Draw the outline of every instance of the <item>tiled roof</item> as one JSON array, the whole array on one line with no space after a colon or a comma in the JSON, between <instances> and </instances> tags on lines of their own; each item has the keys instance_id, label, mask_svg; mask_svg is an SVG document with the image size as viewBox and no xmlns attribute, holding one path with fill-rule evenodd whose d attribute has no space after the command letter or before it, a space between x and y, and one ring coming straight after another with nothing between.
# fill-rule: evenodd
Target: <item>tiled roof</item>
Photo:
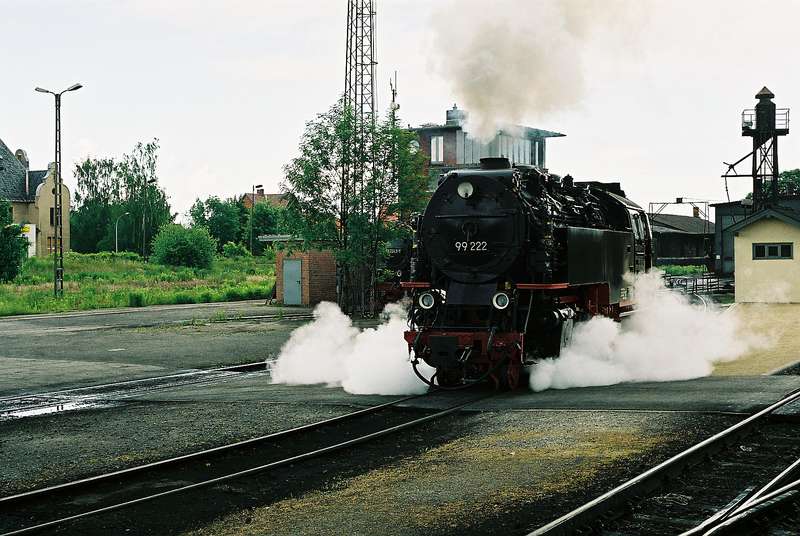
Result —
<instances>
[{"instance_id":1,"label":"tiled roof","mask_svg":"<svg viewBox=\"0 0 800 536\"><path fill-rule=\"evenodd\" d=\"M48 170L36 170L32 171L29 171L29 180L30 184L29 193L29 200L34 200L37 189L39 185L43 183L48 173Z\"/></svg>"},{"instance_id":2,"label":"tiled roof","mask_svg":"<svg viewBox=\"0 0 800 536\"><path fill-rule=\"evenodd\" d=\"M0 196L13 201L27 201L24 182L25 170L22 165L10 149L0 139Z\"/></svg>"},{"instance_id":3,"label":"tiled roof","mask_svg":"<svg viewBox=\"0 0 800 536\"><path fill-rule=\"evenodd\" d=\"M654 225L688 233L702 234L709 233L714 233L715 227L714 223L703 219L690 216L667 214L657 214L650 217Z\"/></svg>"}]
</instances>

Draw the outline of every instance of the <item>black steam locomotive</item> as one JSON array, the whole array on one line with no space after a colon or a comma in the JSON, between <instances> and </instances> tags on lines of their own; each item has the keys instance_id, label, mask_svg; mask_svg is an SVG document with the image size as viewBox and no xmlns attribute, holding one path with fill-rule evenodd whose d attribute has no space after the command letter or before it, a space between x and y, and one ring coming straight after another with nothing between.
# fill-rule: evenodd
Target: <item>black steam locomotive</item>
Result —
<instances>
[{"instance_id":1,"label":"black steam locomotive","mask_svg":"<svg viewBox=\"0 0 800 536\"><path fill-rule=\"evenodd\" d=\"M491 379L497 388L514 389L519 385L525 367L539 359L558 356L561 348L569 341L574 323L600 314L617 320L633 307L632 289L624 275L649 270L652 260L651 230L645 211L625 197L618 183L576 182L569 176L559 177L529 166L510 166L506 158L481 159L481 169L454 170L443 176L423 215L418 220L411 257L410 278L401 284L410 294L409 329L405 334L415 370L422 380L445 388ZM437 371L433 378L426 378L417 368L420 358Z\"/></svg>"}]
</instances>

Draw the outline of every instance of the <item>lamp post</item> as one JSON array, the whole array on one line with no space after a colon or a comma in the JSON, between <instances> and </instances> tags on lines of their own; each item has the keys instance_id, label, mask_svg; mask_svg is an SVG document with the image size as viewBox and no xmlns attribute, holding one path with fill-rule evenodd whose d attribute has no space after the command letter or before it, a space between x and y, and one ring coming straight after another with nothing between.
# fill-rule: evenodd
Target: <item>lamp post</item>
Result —
<instances>
[{"instance_id":1,"label":"lamp post","mask_svg":"<svg viewBox=\"0 0 800 536\"><path fill-rule=\"evenodd\" d=\"M39 87L34 88L36 92L52 94L55 98L55 163L53 220L54 230L53 244L54 266L54 297L63 297L63 279L64 275L63 258L63 237L62 192L61 161L61 120L60 116L61 102L61 97L64 93L78 90L83 86L77 83L58 93Z\"/></svg>"},{"instance_id":2,"label":"lamp post","mask_svg":"<svg viewBox=\"0 0 800 536\"><path fill-rule=\"evenodd\" d=\"M256 199L255 194L257 188L263 188L263 185L253 185L253 191L251 200L250 219L250 251L253 255L253 217L255 201Z\"/></svg>"},{"instance_id":3,"label":"lamp post","mask_svg":"<svg viewBox=\"0 0 800 536\"><path fill-rule=\"evenodd\" d=\"M116 219L115 226L115 253L118 253L118 224L120 219L125 216L130 214L129 212L125 212Z\"/></svg>"},{"instance_id":4,"label":"lamp post","mask_svg":"<svg viewBox=\"0 0 800 536\"><path fill-rule=\"evenodd\" d=\"M146 239L147 235L146 224L146 211L148 207L147 201L149 197L147 193L147 185L153 184L158 181L154 178L146 181L143 192L144 196L142 210L142 231L143 235L142 240L142 257L146 259Z\"/></svg>"}]
</instances>

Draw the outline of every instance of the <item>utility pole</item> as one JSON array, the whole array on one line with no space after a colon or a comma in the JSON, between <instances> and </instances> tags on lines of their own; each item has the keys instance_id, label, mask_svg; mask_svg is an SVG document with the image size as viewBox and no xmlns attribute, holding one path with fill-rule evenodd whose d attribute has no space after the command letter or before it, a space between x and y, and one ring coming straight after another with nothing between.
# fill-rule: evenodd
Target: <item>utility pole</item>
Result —
<instances>
[{"instance_id":1,"label":"utility pole","mask_svg":"<svg viewBox=\"0 0 800 536\"><path fill-rule=\"evenodd\" d=\"M148 192L148 186L157 182L155 178L145 180L143 189L142 212L142 257L147 259L146 250L147 238L146 217L149 197Z\"/></svg>"},{"instance_id":2,"label":"utility pole","mask_svg":"<svg viewBox=\"0 0 800 536\"><path fill-rule=\"evenodd\" d=\"M64 93L78 90L83 86L77 83L58 93L39 87L34 88L36 92L52 94L55 98L55 163L53 220L54 232L53 240L54 274L54 295L57 299L63 296L63 280L64 276L63 253L63 210L61 164L61 98Z\"/></svg>"}]
</instances>

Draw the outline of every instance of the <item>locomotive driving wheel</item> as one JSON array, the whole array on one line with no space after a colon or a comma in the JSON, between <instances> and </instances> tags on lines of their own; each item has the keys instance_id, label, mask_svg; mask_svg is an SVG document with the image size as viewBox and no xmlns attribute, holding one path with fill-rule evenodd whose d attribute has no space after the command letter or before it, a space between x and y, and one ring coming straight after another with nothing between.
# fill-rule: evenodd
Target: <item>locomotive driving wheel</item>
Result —
<instances>
[{"instance_id":1,"label":"locomotive driving wheel","mask_svg":"<svg viewBox=\"0 0 800 536\"><path fill-rule=\"evenodd\" d=\"M521 368L517 362L506 361L499 369L497 374L499 382L498 389L505 391L510 391L515 390L519 386L521 374Z\"/></svg>"},{"instance_id":2,"label":"locomotive driving wheel","mask_svg":"<svg viewBox=\"0 0 800 536\"><path fill-rule=\"evenodd\" d=\"M437 384L442 387L456 387L462 385L463 376L463 372L458 369L437 368L436 376Z\"/></svg>"}]
</instances>

